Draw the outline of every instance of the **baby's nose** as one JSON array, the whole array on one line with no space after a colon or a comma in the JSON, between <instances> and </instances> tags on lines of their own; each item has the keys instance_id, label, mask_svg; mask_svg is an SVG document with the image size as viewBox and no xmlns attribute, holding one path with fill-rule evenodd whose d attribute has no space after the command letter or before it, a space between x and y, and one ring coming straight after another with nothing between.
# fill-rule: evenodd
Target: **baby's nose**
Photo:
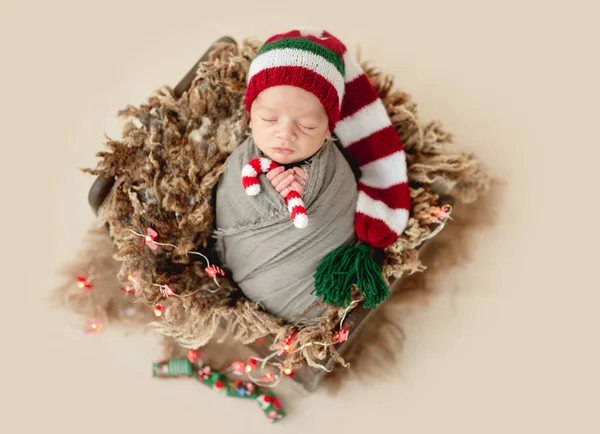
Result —
<instances>
[{"instance_id":1,"label":"baby's nose","mask_svg":"<svg viewBox=\"0 0 600 434\"><path fill-rule=\"evenodd\" d=\"M294 130L291 126L283 124L281 127L278 131L277 137L281 139L292 141L296 140L296 134Z\"/></svg>"}]
</instances>

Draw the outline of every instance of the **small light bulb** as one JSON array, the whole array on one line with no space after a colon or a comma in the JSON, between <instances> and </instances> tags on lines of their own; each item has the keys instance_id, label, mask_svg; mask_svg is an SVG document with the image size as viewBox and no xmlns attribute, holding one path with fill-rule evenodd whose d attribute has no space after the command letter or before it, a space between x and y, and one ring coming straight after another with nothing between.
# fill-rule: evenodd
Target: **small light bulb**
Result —
<instances>
[{"instance_id":1,"label":"small light bulb","mask_svg":"<svg viewBox=\"0 0 600 434\"><path fill-rule=\"evenodd\" d=\"M158 317L162 316L163 305L156 305L153 312L156 317Z\"/></svg>"},{"instance_id":2,"label":"small light bulb","mask_svg":"<svg viewBox=\"0 0 600 434\"><path fill-rule=\"evenodd\" d=\"M262 380L262 381L266 383L270 383L276 380L277 378L277 376L272 373L267 373L263 375Z\"/></svg>"},{"instance_id":3,"label":"small light bulb","mask_svg":"<svg viewBox=\"0 0 600 434\"><path fill-rule=\"evenodd\" d=\"M88 321L87 332L90 333L94 333L100 330L100 324L94 320L89 322Z\"/></svg>"},{"instance_id":4,"label":"small light bulb","mask_svg":"<svg viewBox=\"0 0 600 434\"><path fill-rule=\"evenodd\" d=\"M187 359L192 363L194 363L199 357L199 352L196 350L189 350L187 353Z\"/></svg>"}]
</instances>

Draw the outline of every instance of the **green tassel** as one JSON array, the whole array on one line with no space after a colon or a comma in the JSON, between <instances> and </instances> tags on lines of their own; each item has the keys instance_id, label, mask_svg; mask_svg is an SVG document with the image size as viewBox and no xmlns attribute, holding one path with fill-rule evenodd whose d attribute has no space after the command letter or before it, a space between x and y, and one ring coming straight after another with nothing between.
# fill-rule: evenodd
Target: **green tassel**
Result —
<instances>
[{"instance_id":1,"label":"green tassel","mask_svg":"<svg viewBox=\"0 0 600 434\"><path fill-rule=\"evenodd\" d=\"M374 308L388 297L390 293L383 279L381 267L371 258L369 245L362 244L357 247L351 246L343 246L329 253L319 265L315 274L315 288L311 293L323 297L323 301L328 304L335 304L341 307L347 307L352 301L352 284L356 285L364 298L364 308Z\"/></svg>"}]
</instances>

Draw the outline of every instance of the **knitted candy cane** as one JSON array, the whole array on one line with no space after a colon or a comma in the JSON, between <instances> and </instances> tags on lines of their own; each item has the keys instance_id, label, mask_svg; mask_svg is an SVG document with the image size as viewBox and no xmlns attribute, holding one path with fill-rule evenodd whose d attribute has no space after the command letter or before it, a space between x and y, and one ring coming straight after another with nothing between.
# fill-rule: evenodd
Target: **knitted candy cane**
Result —
<instances>
[{"instance_id":1,"label":"knitted candy cane","mask_svg":"<svg viewBox=\"0 0 600 434\"><path fill-rule=\"evenodd\" d=\"M254 196L258 195L261 189L258 177L259 174L268 172L280 166L270 159L264 158L255 158L248 162L242 169L242 184L246 192L250 196ZM300 195L297 191L292 190L286 197L286 204L292 220L294 224L297 228L305 228L308 223L307 213Z\"/></svg>"}]
</instances>

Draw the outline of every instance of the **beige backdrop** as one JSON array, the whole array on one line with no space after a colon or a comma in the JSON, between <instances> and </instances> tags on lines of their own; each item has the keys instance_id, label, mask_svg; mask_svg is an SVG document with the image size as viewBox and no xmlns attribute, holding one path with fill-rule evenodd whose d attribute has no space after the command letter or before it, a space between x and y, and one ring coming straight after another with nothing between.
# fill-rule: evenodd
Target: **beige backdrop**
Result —
<instances>
[{"instance_id":1,"label":"beige backdrop","mask_svg":"<svg viewBox=\"0 0 600 434\"><path fill-rule=\"evenodd\" d=\"M568 2L524 1L439 0L400 2L367 1L351 8L349 1L161 1L49 1L23 2L0 0L2 179L3 302L1 306L2 354L0 423L5 433L48 432L75 433L272 432L298 433L313 432L496 433L598 433L599 375L597 241L598 105L598 10L593 1L572 0ZM116 110L141 102L161 84L175 84L213 40L223 35L263 37L301 25L326 27L364 57L397 77L397 84L415 96L423 119L439 118L453 132L460 149L475 152L504 183L505 198L495 228L477 230L472 262L447 275L436 298L414 312L406 322L407 340L403 358L390 368L391 380L347 384L335 398L322 392L286 401L288 419L270 427L255 404L217 397L194 382L159 382L150 378L150 364L160 353L152 335L124 336L111 330L92 336L82 334L77 319L51 308L46 300L57 281L56 270L73 256L94 219L86 201L92 178L77 169L94 165L105 134L117 135Z\"/></svg>"}]
</instances>

